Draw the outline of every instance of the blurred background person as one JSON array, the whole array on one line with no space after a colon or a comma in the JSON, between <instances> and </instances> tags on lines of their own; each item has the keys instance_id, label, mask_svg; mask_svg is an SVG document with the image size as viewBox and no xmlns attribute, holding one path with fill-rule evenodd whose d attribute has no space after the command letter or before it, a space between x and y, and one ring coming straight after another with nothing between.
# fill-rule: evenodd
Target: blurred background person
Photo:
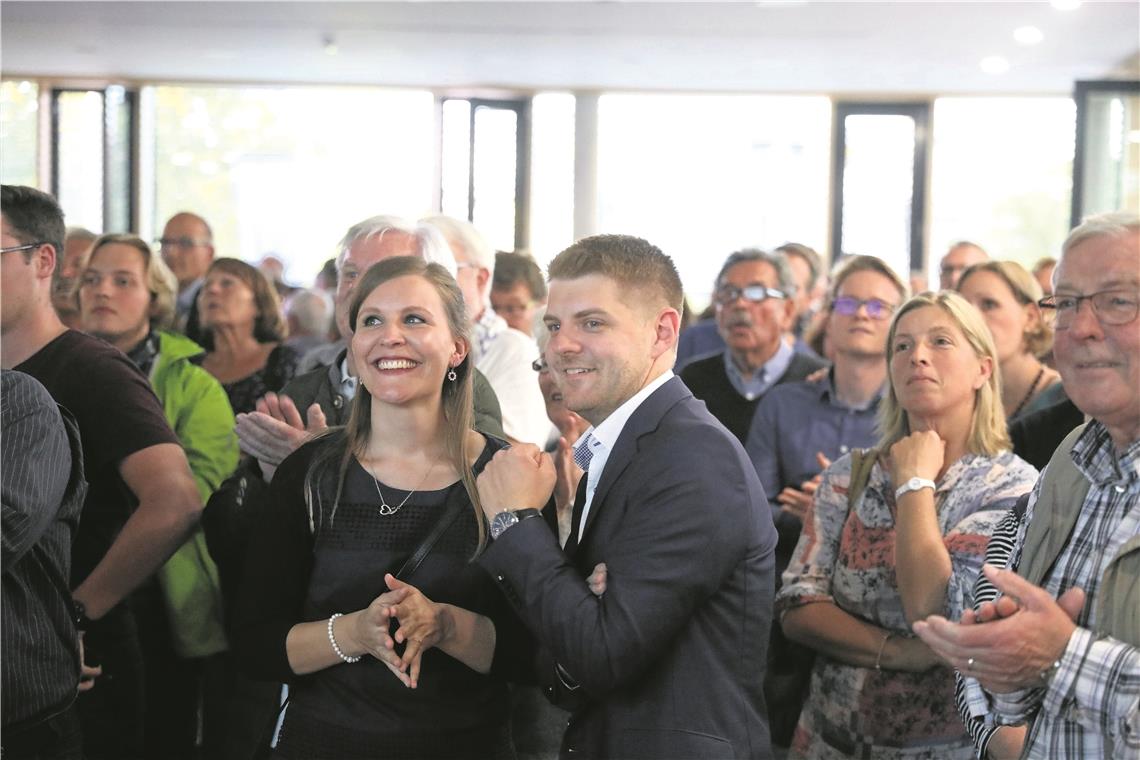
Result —
<instances>
[{"instance_id":1,"label":"blurred background person","mask_svg":"<svg viewBox=\"0 0 1140 760\"><path fill-rule=\"evenodd\" d=\"M77 328L79 323L78 288L79 277L85 266L92 244L98 235L83 227L68 227L65 236L63 253L55 271L52 286L52 302L61 321L70 328Z\"/></svg>"},{"instance_id":2,"label":"blurred background person","mask_svg":"<svg viewBox=\"0 0 1140 760\"><path fill-rule=\"evenodd\" d=\"M208 352L200 365L222 383L235 414L253 411L257 400L268 392L280 390L294 375L299 358L296 352L284 344L286 328L276 291L262 273L247 263L233 258L223 258L210 265L200 292L198 305L202 330L202 345Z\"/></svg>"},{"instance_id":3,"label":"blurred background person","mask_svg":"<svg viewBox=\"0 0 1140 760\"><path fill-rule=\"evenodd\" d=\"M796 351L815 353L804 340L804 336L815 315L820 312L826 292L827 284L824 277L825 271L819 254L810 247L799 243L787 242L773 250L785 255L796 285L796 291L792 301L795 306L792 325L788 337Z\"/></svg>"},{"instance_id":4,"label":"blurred background person","mask_svg":"<svg viewBox=\"0 0 1140 760\"><path fill-rule=\"evenodd\" d=\"M454 255L456 267L456 279L463 294L472 328L472 352L476 368L485 375L499 401L502 415L502 426L507 438L540 446L545 445L550 424L547 418L541 392L531 365L538 356L538 348L529 334L512 328L491 307L490 293L494 277L495 257L493 250L476 228L470 222L441 215L435 215L422 220L438 229L446 239Z\"/></svg>"},{"instance_id":5,"label":"blurred background person","mask_svg":"<svg viewBox=\"0 0 1140 760\"><path fill-rule=\"evenodd\" d=\"M203 217L190 212L179 212L171 217L165 225L160 240L160 252L164 262L177 279L179 289L176 304L175 329L201 345L202 339L199 326L198 297L208 270L215 257L212 229Z\"/></svg>"},{"instance_id":6,"label":"blurred background person","mask_svg":"<svg viewBox=\"0 0 1140 760\"><path fill-rule=\"evenodd\" d=\"M490 297L492 308L511 327L533 338L541 327L536 320L546 301L546 284L542 273L537 264L528 253L516 252L496 252L492 287Z\"/></svg>"},{"instance_id":7,"label":"blurred background person","mask_svg":"<svg viewBox=\"0 0 1140 760\"><path fill-rule=\"evenodd\" d=\"M1040 287L1044 296L1052 295L1053 291L1052 279L1053 273L1057 263L1056 259L1052 257L1043 257L1036 262L1031 270L1033 275Z\"/></svg>"},{"instance_id":8,"label":"blurred background person","mask_svg":"<svg viewBox=\"0 0 1140 760\"><path fill-rule=\"evenodd\" d=\"M954 681L937 656L910 632L911 623L935 612L954 617L969 605L969 593L980 568L986 541L999 519L1036 480L1036 471L1011 453L1000 401L999 371L991 337L977 311L953 291L913 297L896 312L887 335L888 392L880 402L881 438L877 447L841 457L824 472L776 602L786 636L817 650L810 689L792 742L790 757L972 758L973 747L954 706Z\"/></svg>"},{"instance_id":9,"label":"blurred background person","mask_svg":"<svg viewBox=\"0 0 1140 760\"><path fill-rule=\"evenodd\" d=\"M284 343L302 357L311 350L329 343L329 335L333 324L332 301L328 294L316 290L306 289L296 289L284 299L282 308L286 319L288 337Z\"/></svg>"},{"instance_id":10,"label":"blurred background person","mask_svg":"<svg viewBox=\"0 0 1140 760\"><path fill-rule=\"evenodd\" d=\"M988 253L978 245L969 241L960 241L951 245L940 261L939 274L939 286L941 290L949 290L956 289L961 274L969 267L975 264L989 259Z\"/></svg>"},{"instance_id":11,"label":"blurred background person","mask_svg":"<svg viewBox=\"0 0 1140 760\"><path fill-rule=\"evenodd\" d=\"M79 289L83 330L122 350L148 378L189 461L192 474L203 504L239 463L233 416L226 394L216 379L195 363L205 351L186 337L169 331L174 317L177 282L165 265L139 237L112 233L95 240ZM149 757L192 758L198 743L199 714L202 718L202 749L209 756L220 756L225 716L227 662L216 656L228 649L223 629L221 589L216 566L207 549L201 525L156 573L165 606L141 608L138 618L146 667L146 750Z\"/></svg>"},{"instance_id":12,"label":"blurred background person","mask_svg":"<svg viewBox=\"0 0 1140 760\"><path fill-rule=\"evenodd\" d=\"M968 267L959 280L958 291L979 310L993 338L1000 366L1002 385L1002 404L1008 421L1012 422L1022 416L1063 401L1066 397L1057 371L1045 365L1040 358L1052 349L1053 331L1037 303L1044 296L1035 278L1018 263L1006 261L988 261Z\"/></svg>"}]
</instances>

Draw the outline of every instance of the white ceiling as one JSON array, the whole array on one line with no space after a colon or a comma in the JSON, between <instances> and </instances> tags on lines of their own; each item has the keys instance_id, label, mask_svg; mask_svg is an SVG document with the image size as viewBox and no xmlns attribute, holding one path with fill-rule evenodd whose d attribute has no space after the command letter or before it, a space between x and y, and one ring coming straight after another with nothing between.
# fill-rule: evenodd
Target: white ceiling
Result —
<instances>
[{"instance_id":1,"label":"white ceiling","mask_svg":"<svg viewBox=\"0 0 1140 760\"><path fill-rule=\"evenodd\" d=\"M1059 11L1046 2L710 2L706 3L562 2L22 2L0 2L0 68L5 76L89 77L134 80L377 84L437 88L622 89L893 94L936 93L1070 93L1075 79L1140 78L1140 2L1088 2L1073 11ZM1024 48L1013 41L1013 29L1027 25L1038 26L1045 38L1039 45ZM1011 70L998 76L981 72L979 61L995 54L1008 58ZM335 39L337 55L326 54L324 38Z\"/></svg>"}]
</instances>

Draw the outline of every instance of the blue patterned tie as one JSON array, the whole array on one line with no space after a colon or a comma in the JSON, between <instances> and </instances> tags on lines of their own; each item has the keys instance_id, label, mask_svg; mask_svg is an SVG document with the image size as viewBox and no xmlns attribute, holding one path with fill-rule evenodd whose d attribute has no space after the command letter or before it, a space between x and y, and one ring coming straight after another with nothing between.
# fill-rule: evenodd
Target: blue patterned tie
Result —
<instances>
[{"instance_id":1,"label":"blue patterned tie","mask_svg":"<svg viewBox=\"0 0 1140 760\"><path fill-rule=\"evenodd\" d=\"M573 456L574 461L583 471L587 470L590 462L593 456L592 445L594 438L591 432L583 441L574 447Z\"/></svg>"}]
</instances>

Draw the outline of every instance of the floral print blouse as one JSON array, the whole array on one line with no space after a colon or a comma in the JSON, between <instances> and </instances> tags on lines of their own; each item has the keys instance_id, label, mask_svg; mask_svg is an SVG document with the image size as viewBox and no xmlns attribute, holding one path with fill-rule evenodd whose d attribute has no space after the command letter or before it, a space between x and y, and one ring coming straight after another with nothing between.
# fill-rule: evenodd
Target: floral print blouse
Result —
<instances>
[{"instance_id":1,"label":"floral print blouse","mask_svg":"<svg viewBox=\"0 0 1140 760\"><path fill-rule=\"evenodd\" d=\"M972 758L974 749L955 708L953 670L941 666L919 673L860 668L837 661L819 653L813 669L810 692L793 739L791 757ZM812 602L831 602L852 615L899 636L912 637L897 586L895 566L895 488L886 469L877 461L861 497L849 514L847 493L852 461L847 454L825 471L776 601L777 614ZM945 615L955 620L971 605L974 580L979 573L989 535L1018 497L1031 489L1038 475L1034 468L1010 452L991 457L968 454L952 464L938 484L935 496L939 523L952 564Z\"/></svg>"}]
</instances>

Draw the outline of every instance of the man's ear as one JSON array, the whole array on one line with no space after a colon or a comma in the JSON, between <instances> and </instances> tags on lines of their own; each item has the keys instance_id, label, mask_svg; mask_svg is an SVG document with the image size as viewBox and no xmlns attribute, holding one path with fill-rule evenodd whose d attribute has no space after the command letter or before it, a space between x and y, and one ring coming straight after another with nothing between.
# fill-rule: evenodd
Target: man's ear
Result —
<instances>
[{"instance_id":1,"label":"man's ear","mask_svg":"<svg viewBox=\"0 0 1140 760\"><path fill-rule=\"evenodd\" d=\"M57 264L57 253L53 244L45 244L40 246L34 251L31 263L35 268L35 274L38 279L51 279Z\"/></svg>"},{"instance_id":2,"label":"man's ear","mask_svg":"<svg viewBox=\"0 0 1140 760\"><path fill-rule=\"evenodd\" d=\"M480 294L483 294L491 277L491 272L487 269L482 267L478 267L477 272L477 283Z\"/></svg>"},{"instance_id":3,"label":"man's ear","mask_svg":"<svg viewBox=\"0 0 1140 760\"><path fill-rule=\"evenodd\" d=\"M675 349L677 344L680 327L680 314L673 307L667 307L658 311L654 321L655 338L651 351L651 356L655 359L667 351Z\"/></svg>"}]
</instances>

